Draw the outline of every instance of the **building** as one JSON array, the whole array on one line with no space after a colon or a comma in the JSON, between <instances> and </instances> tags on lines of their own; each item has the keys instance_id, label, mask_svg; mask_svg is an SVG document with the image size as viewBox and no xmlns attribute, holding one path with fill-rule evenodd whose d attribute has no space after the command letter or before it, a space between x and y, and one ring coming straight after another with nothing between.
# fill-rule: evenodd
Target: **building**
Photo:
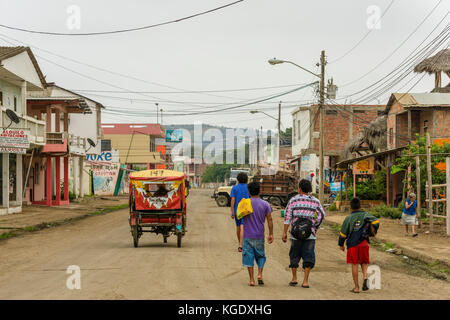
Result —
<instances>
[{"instance_id":1,"label":"building","mask_svg":"<svg viewBox=\"0 0 450 320\"><path fill-rule=\"evenodd\" d=\"M164 160L161 157L157 149L156 139L161 138L165 138L165 133L163 128L160 124L140 123L142 124L118 123L103 123L102 128L104 133L104 137L101 142L102 146L100 151L109 151L116 148L119 151L120 163L128 165L131 167L145 167L148 169L156 169L158 164L162 164Z\"/></svg>"},{"instance_id":2,"label":"building","mask_svg":"<svg viewBox=\"0 0 450 320\"><path fill-rule=\"evenodd\" d=\"M385 105L355 105L325 105L324 108L324 166L325 170L324 174L326 185L334 180L334 166L342 157L342 151L346 143L360 132L369 123L374 120L385 111ZM292 112L293 123L292 130L292 163L301 178L308 178L312 180L313 186L313 190L318 188L319 164L320 130L320 118L319 105L313 105L309 106L300 106Z\"/></svg>"},{"instance_id":3,"label":"building","mask_svg":"<svg viewBox=\"0 0 450 320\"><path fill-rule=\"evenodd\" d=\"M387 166L389 170L395 162L395 158L398 156L401 149L416 139L416 134L423 136L428 132L430 135L432 143L446 141L450 143L450 93L431 92L433 93L392 93L386 107L387 119L387 147L388 151L397 151L387 153ZM395 205L402 196L404 173L400 172L392 175L388 169L387 179L388 183L387 204Z\"/></svg>"},{"instance_id":4,"label":"building","mask_svg":"<svg viewBox=\"0 0 450 320\"><path fill-rule=\"evenodd\" d=\"M44 90L47 85L43 74L30 48L26 47L0 47L0 106L1 110L0 123L2 130L2 134L0 138L0 183L1 187L0 198L0 214L21 212L24 195L28 195L28 188L30 184L29 173L34 171L35 167L30 165L30 160L33 156L45 144L45 122L32 116L29 111L27 104L27 92L34 91L39 92Z\"/></svg>"}]
</instances>

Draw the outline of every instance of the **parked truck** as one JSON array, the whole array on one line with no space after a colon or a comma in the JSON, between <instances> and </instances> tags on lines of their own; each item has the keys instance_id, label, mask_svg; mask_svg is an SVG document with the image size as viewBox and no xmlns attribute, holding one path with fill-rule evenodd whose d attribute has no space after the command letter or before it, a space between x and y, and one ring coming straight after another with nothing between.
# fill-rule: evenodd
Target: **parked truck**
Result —
<instances>
[{"instance_id":1,"label":"parked truck","mask_svg":"<svg viewBox=\"0 0 450 320\"><path fill-rule=\"evenodd\" d=\"M255 181L259 182L261 187L260 192L260 197L274 206L286 206L291 197L297 194L298 186L298 179L294 172L285 170L280 170L274 174L268 175L263 175L260 170L253 176L249 177L249 181ZM231 197L230 197L232 185L216 188L212 197L216 200L217 205L221 207L230 206L231 202Z\"/></svg>"}]
</instances>

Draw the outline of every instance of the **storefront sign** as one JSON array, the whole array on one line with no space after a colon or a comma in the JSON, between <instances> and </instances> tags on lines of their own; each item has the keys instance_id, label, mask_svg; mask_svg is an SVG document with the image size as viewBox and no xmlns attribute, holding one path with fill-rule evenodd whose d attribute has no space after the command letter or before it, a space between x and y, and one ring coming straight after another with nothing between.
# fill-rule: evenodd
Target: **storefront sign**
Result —
<instances>
[{"instance_id":1,"label":"storefront sign","mask_svg":"<svg viewBox=\"0 0 450 320\"><path fill-rule=\"evenodd\" d=\"M333 192L339 192L341 189L341 182L334 182L330 184L330 190ZM342 190L345 191L345 184L346 183L342 182Z\"/></svg>"},{"instance_id":2,"label":"storefront sign","mask_svg":"<svg viewBox=\"0 0 450 320\"><path fill-rule=\"evenodd\" d=\"M29 130L19 129L3 129L2 131L1 129L0 140L0 147L5 148L22 148L26 149L30 147L29 138Z\"/></svg>"},{"instance_id":3,"label":"storefront sign","mask_svg":"<svg viewBox=\"0 0 450 320\"><path fill-rule=\"evenodd\" d=\"M26 154L26 149L24 148L4 148L0 147L0 153L7 153L22 154Z\"/></svg>"},{"instance_id":4,"label":"storefront sign","mask_svg":"<svg viewBox=\"0 0 450 320\"><path fill-rule=\"evenodd\" d=\"M372 157L367 159L361 160L353 164L353 174L358 175L369 175L374 174L374 158Z\"/></svg>"}]
</instances>

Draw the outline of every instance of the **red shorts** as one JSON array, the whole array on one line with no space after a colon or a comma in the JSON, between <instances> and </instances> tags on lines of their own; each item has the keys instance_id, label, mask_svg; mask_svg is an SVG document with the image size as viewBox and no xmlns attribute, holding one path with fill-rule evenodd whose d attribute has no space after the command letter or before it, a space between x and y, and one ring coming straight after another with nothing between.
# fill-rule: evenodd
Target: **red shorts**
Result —
<instances>
[{"instance_id":1,"label":"red shorts","mask_svg":"<svg viewBox=\"0 0 450 320\"><path fill-rule=\"evenodd\" d=\"M369 245L366 240L365 240L356 246L352 247L347 250L347 264L369 264Z\"/></svg>"}]
</instances>

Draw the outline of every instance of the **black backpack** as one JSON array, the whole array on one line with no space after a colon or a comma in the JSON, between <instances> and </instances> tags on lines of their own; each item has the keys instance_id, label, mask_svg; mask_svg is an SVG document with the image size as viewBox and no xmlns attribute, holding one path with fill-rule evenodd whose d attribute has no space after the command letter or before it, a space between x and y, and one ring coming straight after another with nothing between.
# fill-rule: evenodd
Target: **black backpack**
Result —
<instances>
[{"instance_id":1,"label":"black backpack","mask_svg":"<svg viewBox=\"0 0 450 320\"><path fill-rule=\"evenodd\" d=\"M313 228L312 222L310 219L304 218L299 218L292 223L291 234L295 239L300 240L305 240L309 238L312 232L312 226Z\"/></svg>"}]
</instances>

